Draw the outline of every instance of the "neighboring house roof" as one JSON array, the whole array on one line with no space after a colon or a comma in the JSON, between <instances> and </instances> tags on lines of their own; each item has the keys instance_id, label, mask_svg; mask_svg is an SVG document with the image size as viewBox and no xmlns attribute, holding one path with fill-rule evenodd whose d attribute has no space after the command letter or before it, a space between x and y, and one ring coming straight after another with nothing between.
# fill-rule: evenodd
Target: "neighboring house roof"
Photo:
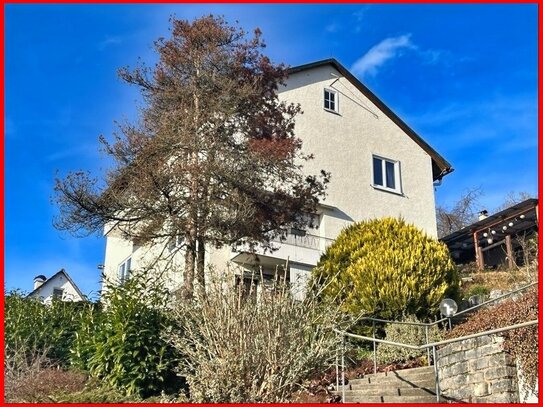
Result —
<instances>
[{"instance_id":1,"label":"neighboring house roof","mask_svg":"<svg viewBox=\"0 0 543 407\"><path fill-rule=\"evenodd\" d=\"M432 158L432 165L433 179L438 180L453 171L452 165L438 153L399 117L382 101L340 63L335 58L331 58L290 68L289 73L291 74L327 65L331 65L346 78L362 93L398 126Z\"/></svg>"},{"instance_id":2,"label":"neighboring house roof","mask_svg":"<svg viewBox=\"0 0 543 407\"><path fill-rule=\"evenodd\" d=\"M42 284L27 295L27 297L30 297L35 295L36 294L51 281L53 281L55 277L61 274L66 278L66 279L73 287L82 300L86 300L86 298L75 283L74 282L67 272L63 269L61 269L56 273L48 279L45 279L45 280Z\"/></svg>"}]
</instances>

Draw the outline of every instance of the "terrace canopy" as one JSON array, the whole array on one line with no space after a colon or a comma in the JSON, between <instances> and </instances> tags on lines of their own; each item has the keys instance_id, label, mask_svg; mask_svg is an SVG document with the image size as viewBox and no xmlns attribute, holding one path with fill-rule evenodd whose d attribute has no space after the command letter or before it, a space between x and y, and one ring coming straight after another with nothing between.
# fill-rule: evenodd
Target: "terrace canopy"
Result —
<instances>
[{"instance_id":1,"label":"terrace canopy","mask_svg":"<svg viewBox=\"0 0 543 407\"><path fill-rule=\"evenodd\" d=\"M455 262L460 265L475 261L478 268L482 270L486 267L495 267L505 263L511 268L516 264L522 264L522 242L535 235L538 230L538 199L528 199L452 233L440 239L447 245Z\"/></svg>"}]
</instances>

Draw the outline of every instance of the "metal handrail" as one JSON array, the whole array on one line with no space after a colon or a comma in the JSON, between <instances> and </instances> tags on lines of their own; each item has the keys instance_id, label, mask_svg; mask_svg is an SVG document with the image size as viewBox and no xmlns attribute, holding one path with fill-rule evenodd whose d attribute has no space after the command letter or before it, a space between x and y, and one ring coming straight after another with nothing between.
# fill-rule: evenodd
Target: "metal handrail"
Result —
<instances>
[{"instance_id":1,"label":"metal handrail","mask_svg":"<svg viewBox=\"0 0 543 407\"><path fill-rule=\"evenodd\" d=\"M475 306L459 312L454 315L455 316L461 315L461 314L469 312L481 307L488 305L490 303L495 302L499 300L517 293L538 284L538 280L513 291L511 291L495 298L484 302ZM434 322L437 323L442 322L448 318L442 318L444 319Z\"/></svg>"},{"instance_id":2,"label":"metal handrail","mask_svg":"<svg viewBox=\"0 0 543 407\"><path fill-rule=\"evenodd\" d=\"M293 246L302 247L315 250L324 250L336 240L323 236L317 235L305 232L300 235L288 232L290 233L273 237L271 240L276 243L285 244Z\"/></svg>"},{"instance_id":3,"label":"metal handrail","mask_svg":"<svg viewBox=\"0 0 543 407\"><path fill-rule=\"evenodd\" d=\"M463 336L442 341L419 345L414 345L395 342L391 341L353 334L345 331L334 329L334 332L339 334L357 339L364 340L396 346L417 350L422 350L436 346L439 346L486 335L489 335L506 331L538 324L538 319L526 322L486 331L480 333Z\"/></svg>"},{"instance_id":4,"label":"metal handrail","mask_svg":"<svg viewBox=\"0 0 543 407\"><path fill-rule=\"evenodd\" d=\"M436 321L428 323L420 322L397 321L395 320L387 320L370 317L361 317L360 320L365 320L369 321L386 323L402 325L423 326L430 327L442 322L446 321L450 319L450 317L446 317ZM517 293L538 284L538 281L529 284L518 289L504 294L495 298L474 306L466 309L455 314L454 317L466 313L470 312L474 310L482 307Z\"/></svg>"},{"instance_id":5,"label":"metal handrail","mask_svg":"<svg viewBox=\"0 0 543 407\"><path fill-rule=\"evenodd\" d=\"M434 371L436 382L436 393L437 403L440 399L439 376L437 362L438 362L436 348L440 346L465 340L498 333L530 326L538 324L538 319L526 322L473 334L463 336L446 340L419 345L414 345L406 344L369 337L354 334L336 329L332 330L342 336L342 349L344 353L345 336L351 337L355 339L366 340L376 343L380 343L407 348L415 350L422 350L432 348L433 353ZM342 402L345 402L345 366L344 359L342 359Z\"/></svg>"}]
</instances>

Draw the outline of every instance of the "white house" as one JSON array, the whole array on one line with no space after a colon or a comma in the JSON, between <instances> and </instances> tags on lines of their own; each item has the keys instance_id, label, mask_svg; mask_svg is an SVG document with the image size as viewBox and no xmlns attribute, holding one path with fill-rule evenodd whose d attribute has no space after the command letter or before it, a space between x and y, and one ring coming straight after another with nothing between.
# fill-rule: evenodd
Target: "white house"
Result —
<instances>
[{"instance_id":1,"label":"white house","mask_svg":"<svg viewBox=\"0 0 543 407\"><path fill-rule=\"evenodd\" d=\"M322 169L331 172L331 181L328 187L326 201L320 205L314 228L303 231L292 229L285 242L277 242L277 250L273 252L256 251L252 253L243 247L208 249L207 264L222 270L227 263L239 265L239 282L257 267L263 270L266 279L273 277L276 270L288 261L286 277L298 293L323 252L344 227L352 222L381 217L401 217L424 230L431 236L437 236L434 193L434 183L452 171L451 165L376 96L335 59L328 59L292 68L285 87L279 90L279 99L299 103L304 113L296 117L296 135L303 140L303 150L314 155L315 159L306 163L304 169L309 174L317 173ZM130 269L134 269L154 252L154 248L138 247L120 237L113 231L106 231L107 240L104 270L106 278L118 277L123 280ZM182 283L182 276L178 273L168 275L174 288Z\"/></svg>"},{"instance_id":2,"label":"white house","mask_svg":"<svg viewBox=\"0 0 543 407\"><path fill-rule=\"evenodd\" d=\"M77 286L65 270L61 269L48 279L43 275L39 275L34 278L34 284L33 291L27 295L28 298L37 298L48 305L55 298L64 301L70 301L74 302L85 301L86 299Z\"/></svg>"}]
</instances>

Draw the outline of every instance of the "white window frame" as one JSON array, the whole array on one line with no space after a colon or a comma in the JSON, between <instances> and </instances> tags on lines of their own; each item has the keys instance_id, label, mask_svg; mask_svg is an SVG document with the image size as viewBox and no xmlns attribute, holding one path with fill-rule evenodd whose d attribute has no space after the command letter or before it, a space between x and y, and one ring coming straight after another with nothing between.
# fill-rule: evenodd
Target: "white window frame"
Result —
<instances>
[{"instance_id":1,"label":"white window frame","mask_svg":"<svg viewBox=\"0 0 543 407\"><path fill-rule=\"evenodd\" d=\"M374 188L398 194L403 195L401 179L401 174L400 161L396 160L389 159L379 155L373 154L371 163L372 173L372 184L371 184ZM388 187L386 184L387 177L386 168L386 163L390 163L393 164L394 172L394 188ZM374 172L374 159L381 160L381 170L383 181L383 185L376 184L375 179L376 174Z\"/></svg>"},{"instance_id":2,"label":"white window frame","mask_svg":"<svg viewBox=\"0 0 543 407\"><path fill-rule=\"evenodd\" d=\"M336 113L339 113L339 103L338 92L329 88L324 88L323 97L323 107L325 111ZM334 102L334 109L325 107L325 103L327 99L327 92L334 95L334 99L333 104ZM330 104L330 100L328 99L328 100Z\"/></svg>"},{"instance_id":3,"label":"white window frame","mask_svg":"<svg viewBox=\"0 0 543 407\"><path fill-rule=\"evenodd\" d=\"M122 262L121 263L118 268L118 276L120 284L124 284L129 278L130 277L131 265L131 256L130 256Z\"/></svg>"}]
</instances>

